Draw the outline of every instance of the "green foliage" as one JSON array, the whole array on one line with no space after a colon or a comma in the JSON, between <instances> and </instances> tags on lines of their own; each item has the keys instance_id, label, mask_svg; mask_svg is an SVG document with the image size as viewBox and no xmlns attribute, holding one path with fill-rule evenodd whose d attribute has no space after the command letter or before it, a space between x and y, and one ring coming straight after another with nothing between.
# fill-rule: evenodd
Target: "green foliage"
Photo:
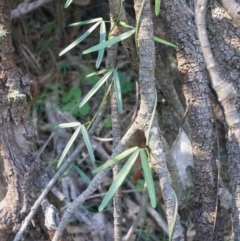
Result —
<instances>
[{"instance_id":1,"label":"green foliage","mask_svg":"<svg viewBox=\"0 0 240 241\"><path fill-rule=\"evenodd\" d=\"M136 149L133 154L130 156L128 160L122 168L115 179L107 193L99 207L99 211L101 211L104 209L111 199L116 192L117 190L121 185L125 179L130 170L135 162L139 154L139 149Z\"/></svg>"},{"instance_id":2,"label":"green foliage","mask_svg":"<svg viewBox=\"0 0 240 241\"><path fill-rule=\"evenodd\" d=\"M151 171L149 164L149 159L146 154L144 150L141 149L140 152L140 156L145 179L149 195L151 202L152 207L156 208L156 197L155 190L154 186L153 179Z\"/></svg>"},{"instance_id":3,"label":"green foliage","mask_svg":"<svg viewBox=\"0 0 240 241\"><path fill-rule=\"evenodd\" d=\"M160 10L161 0L155 0L155 12L156 16L158 16L160 12Z\"/></svg>"},{"instance_id":4,"label":"green foliage","mask_svg":"<svg viewBox=\"0 0 240 241\"><path fill-rule=\"evenodd\" d=\"M61 155L57 165L57 167L58 169L61 165L64 159L69 151L73 144L73 143L77 137L77 136L79 133L81 129L81 125L79 122L79 125L75 131L67 144L62 153L62 155Z\"/></svg>"},{"instance_id":5,"label":"green foliage","mask_svg":"<svg viewBox=\"0 0 240 241\"><path fill-rule=\"evenodd\" d=\"M85 54L97 51L101 49L109 47L125 39L130 37L135 31L136 30L131 30L129 31L117 36L110 39L109 40L102 43L94 46L84 51L83 50L83 54Z\"/></svg>"},{"instance_id":6,"label":"green foliage","mask_svg":"<svg viewBox=\"0 0 240 241\"><path fill-rule=\"evenodd\" d=\"M136 189L140 192L142 192L144 188L144 185L145 181L143 179L139 179L137 180L135 186L136 184Z\"/></svg>"},{"instance_id":7,"label":"green foliage","mask_svg":"<svg viewBox=\"0 0 240 241\"><path fill-rule=\"evenodd\" d=\"M44 26L44 34L47 34L48 35L53 33L57 31L58 27L57 23L55 22L57 21L53 21L46 23Z\"/></svg>"},{"instance_id":8,"label":"green foliage","mask_svg":"<svg viewBox=\"0 0 240 241\"><path fill-rule=\"evenodd\" d=\"M150 154L148 149L142 149L136 146L129 149L109 160L104 164L93 171L95 173L113 165L127 157L130 156L116 177L99 207L100 211L104 209L123 182L129 173L138 156L140 155L142 168L152 207L156 208L156 197L152 174L150 164ZM100 31L99 44L91 47L81 53L86 54L98 51L98 56L96 62L96 70L100 67L104 54L105 49L131 36L135 33L136 48L138 49L138 32L142 11L145 4L145 0L143 0L140 11L137 17L136 27L130 26L124 22L120 22L121 26L132 29L117 36L115 36L106 40L106 30L105 21L101 18L97 18L71 24L71 27L94 23L95 24L82 35L61 52L59 55L62 55L73 48L82 41L100 25ZM130 92L133 88L133 84L130 82L126 82L115 66L114 68L108 68L95 72L90 73L86 77L86 82L90 84L94 84L93 88L86 95L81 102L79 106L82 111L78 114L88 114L90 107L86 104L94 94L108 81L109 85L108 91L113 83L114 87L119 113L123 113L122 95ZM77 127L74 133L66 147L59 161L58 166L59 167L69 149L72 145L81 129L85 143L92 161L96 161L94 155L88 135L87 131L84 125L77 126L77 123L70 123L70 126ZM63 94L61 100L63 104L63 109L74 114L78 113L76 109L76 103L82 98L82 94L80 88L73 88L68 92ZM157 102L157 95L155 91L155 100L154 107L146 135L146 147L149 143L150 130L154 119ZM154 36L154 40L160 43L176 48L178 46ZM161 0L156 0L155 5L155 12L157 16L160 11ZM118 17L115 21L114 26L119 23L122 10L122 0L121 0ZM71 4L72 0L67 0L65 7L67 7ZM75 169L82 177L83 175L81 170L75 167ZM111 122L105 120L105 125L110 126ZM102 73L104 75L98 80L97 75L101 75ZM68 70L67 68L63 68L65 74ZM68 127L63 125L59 127ZM85 112L83 111L85 106Z\"/></svg>"},{"instance_id":9,"label":"green foliage","mask_svg":"<svg viewBox=\"0 0 240 241\"><path fill-rule=\"evenodd\" d=\"M76 165L72 165L72 166L74 169L82 178L88 185L90 184L90 180L86 174L77 166Z\"/></svg>"},{"instance_id":10,"label":"green foliage","mask_svg":"<svg viewBox=\"0 0 240 241\"><path fill-rule=\"evenodd\" d=\"M69 7L73 0L67 0L64 6L64 8L65 8Z\"/></svg>"},{"instance_id":11,"label":"green foliage","mask_svg":"<svg viewBox=\"0 0 240 241\"><path fill-rule=\"evenodd\" d=\"M106 168L115 164L131 154L139 148L135 146L136 147L133 147L125 151L113 158L107 161L106 163L99 167L94 170L93 173L96 173Z\"/></svg>"},{"instance_id":12,"label":"green foliage","mask_svg":"<svg viewBox=\"0 0 240 241\"><path fill-rule=\"evenodd\" d=\"M83 138L89 154L92 161L93 162L95 162L95 158L92 147L87 131L84 125L83 124L81 129L83 137Z\"/></svg>"},{"instance_id":13,"label":"green foliage","mask_svg":"<svg viewBox=\"0 0 240 241\"><path fill-rule=\"evenodd\" d=\"M71 65L70 67L69 63L63 62L61 62L58 67L58 72L62 74L64 75L62 76L66 76L71 69Z\"/></svg>"},{"instance_id":14,"label":"green foliage","mask_svg":"<svg viewBox=\"0 0 240 241\"><path fill-rule=\"evenodd\" d=\"M75 23L69 25L69 27L81 26L84 25L93 23L97 22L102 21L102 18L94 18L96 19L92 19L88 20Z\"/></svg>"},{"instance_id":15,"label":"green foliage","mask_svg":"<svg viewBox=\"0 0 240 241\"><path fill-rule=\"evenodd\" d=\"M122 97L121 90L120 81L118 73L119 72L115 69L113 72L114 86L115 91L116 95L116 97L119 113L122 114L123 112L122 101Z\"/></svg>"},{"instance_id":16,"label":"green foliage","mask_svg":"<svg viewBox=\"0 0 240 241\"><path fill-rule=\"evenodd\" d=\"M102 21L100 27L100 37L99 44L100 44L106 41L106 26L104 21ZM96 69L98 69L102 61L104 54L105 48L99 50L97 59L96 64Z\"/></svg>"},{"instance_id":17,"label":"green foliage","mask_svg":"<svg viewBox=\"0 0 240 241\"><path fill-rule=\"evenodd\" d=\"M66 123L60 124L56 127L62 128L75 127L77 127L63 151L58 162L57 167L58 168L60 167L64 159L72 146L80 131L81 130L85 144L88 150L90 157L93 162L95 162L95 157L93 152L92 145L91 145L87 131L84 125L83 125L79 122L74 122L72 123Z\"/></svg>"},{"instance_id":18,"label":"green foliage","mask_svg":"<svg viewBox=\"0 0 240 241\"><path fill-rule=\"evenodd\" d=\"M59 56L61 56L73 48L81 42L91 34L97 27L101 22L100 21L96 23L90 28L82 35L71 44L66 48L60 52Z\"/></svg>"},{"instance_id":19,"label":"green foliage","mask_svg":"<svg viewBox=\"0 0 240 241\"><path fill-rule=\"evenodd\" d=\"M154 36L154 39L155 41L163 44L171 47L178 48L178 46L171 43L158 37Z\"/></svg>"},{"instance_id":20,"label":"green foliage","mask_svg":"<svg viewBox=\"0 0 240 241\"><path fill-rule=\"evenodd\" d=\"M85 97L81 102L79 105L80 109L98 90L108 79L111 75L113 71L112 69L111 71L107 72L98 82L88 93Z\"/></svg>"},{"instance_id":21,"label":"green foliage","mask_svg":"<svg viewBox=\"0 0 240 241\"><path fill-rule=\"evenodd\" d=\"M110 128L112 125L112 119L108 117L104 119L104 125L106 128Z\"/></svg>"},{"instance_id":22,"label":"green foliage","mask_svg":"<svg viewBox=\"0 0 240 241\"><path fill-rule=\"evenodd\" d=\"M114 70L114 68L110 67L111 68L106 68L102 70L94 72L91 72L86 75L87 80L88 79L94 77L98 75L100 75L104 73L108 72L112 70Z\"/></svg>"},{"instance_id":23,"label":"green foliage","mask_svg":"<svg viewBox=\"0 0 240 241\"><path fill-rule=\"evenodd\" d=\"M53 47L53 43L50 41L45 41L44 43L43 41L40 52L45 52L52 51Z\"/></svg>"},{"instance_id":24,"label":"green foliage","mask_svg":"<svg viewBox=\"0 0 240 241\"><path fill-rule=\"evenodd\" d=\"M73 87L67 92L63 92L60 100L62 104L62 111L68 112L72 114L73 116L77 118L81 116L85 116L89 114L90 110L90 105L87 103L80 108L78 108L78 104L80 100L82 97L82 93L81 89L77 87Z\"/></svg>"},{"instance_id":25,"label":"green foliage","mask_svg":"<svg viewBox=\"0 0 240 241\"><path fill-rule=\"evenodd\" d=\"M132 82L126 81L125 80L121 78L121 74L120 76L120 80L121 90L122 94L127 94L133 91L134 85Z\"/></svg>"},{"instance_id":26,"label":"green foliage","mask_svg":"<svg viewBox=\"0 0 240 241\"><path fill-rule=\"evenodd\" d=\"M111 199L123 182L130 171L130 170L135 162L140 152L140 157L144 174L146 184L151 202L152 207L156 208L156 196L155 191L152 174L151 171L149 161L150 161L149 157L149 153L148 155L146 155L145 150L138 147L133 147L118 155L114 158L109 160L105 163L93 171L93 173L95 173L115 164L131 154L131 155L128 160L118 174L116 178L113 182L108 192L102 202L99 208L99 211L102 211L104 209Z\"/></svg>"}]
</instances>

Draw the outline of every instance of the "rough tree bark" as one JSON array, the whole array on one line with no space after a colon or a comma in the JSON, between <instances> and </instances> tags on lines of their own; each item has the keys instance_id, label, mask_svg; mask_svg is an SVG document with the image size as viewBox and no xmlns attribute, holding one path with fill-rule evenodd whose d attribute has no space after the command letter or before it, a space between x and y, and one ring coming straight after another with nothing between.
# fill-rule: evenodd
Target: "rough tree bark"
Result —
<instances>
[{"instance_id":1,"label":"rough tree bark","mask_svg":"<svg viewBox=\"0 0 240 241\"><path fill-rule=\"evenodd\" d=\"M223 241L223 227L218 196L218 168L216 162L216 134L210 94L210 82L215 90L225 113L227 140L228 158L231 177L233 234L231 238L235 241L240 239L240 197L239 193L240 187L240 163L240 116L240 53L239 6L235 1L221 0L222 7L215 1L197 1L197 6L200 14L207 6L207 21L209 44L199 37L203 23L198 18L198 23L193 19L194 15L187 7L184 0L163 0L161 13L165 20L171 41L178 45L176 56L182 80L182 85L188 111L187 116L188 121L183 127L191 138L195 164L194 178L195 192L193 205L196 228L196 240ZM5 198L0 204L0 239L4 241L12 240L14 232L18 230L23 220L29 212L33 203L49 179L47 172L41 164L40 160L35 158L33 144L34 130L29 117L28 102L31 98L29 92L29 81L14 64L10 25L10 2L6 0L1 0L0 5L0 149L4 161L5 175L8 186L8 191ZM137 130L146 133L154 104L154 94L157 81L171 108L178 114L178 127L184 114L184 110L172 85L168 84L168 78L162 80L161 63L154 63L162 60L156 55L153 39L153 25L151 17L151 1L147 0L142 13L139 31L139 52L137 53L131 37L122 43L136 78L139 82L141 101L137 117L134 122L120 141L120 133L116 133L113 157L130 147L134 141ZM169 228L173 222L174 206L174 196L171 187L179 183L172 178L172 171L167 159L171 160L169 149L162 135L156 116L152 124L149 146L151 153L151 161L159 179L159 185L162 189ZM68 207L53 239L58 241L69 219L77 208L81 204L96 190L111 167L96 175L87 189ZM44 225L44 215L40 209L38 215L40 228L37 232L31 225L24 240L50 240L53 236L53 232L48 231ZM173 235L173 240L184 240L182 229L178 215ZM112 19L117 19L119 8L119 0L109 1ZM122 240L120 211L116 219L117 234L115 240ZM138 16L143 0L130 1L135 10L135 15ZM135 23L123 8L121 21ZM180 199L179 188L176 192L180 201L184 202L185 194ZM125 32L125 28L118 26L119 34ZM61 240L71 240L66 233Z\"/></svg>"},{"instance_id":2,"label":"rough tree bark","mask_svg":"<svg viewBox=\"0 0 240 241\"><path fill-rule=\"evenodd\" d=\"M240 73L239 69L240 57L240 53L239 49L240 45L239 13L240 5L234 1L220 1L223 7L216 1L210 0L208 4L207 12L206 16L208 31L206 35L201 34L205 39L208 34L210 44L203 40L204 45L203 50L208 50L206 54L205 60L207 68L211 77L212 85L218 96L218 99L223 108L225 117L226 125L227 141L226 145L228 152L228 157L229 169L231 180L232 203L232 223L233 227L232 240L240 240L240 204L239 200L240 178L239 174L240 172L239 166L240 156ZM204 6L202 3L200 7Z\"/></svg>"},{"instance_id":3,"label":"rough tree bark","mask_svg":"<svg viewBox=\"0 0 240 241\"><path fill-rule=\"evenodd\" d=\"M208 84L209 78L203 60L202 54L200 48L195 24L193 22L183 1L162 1L163 8L162 12L165 18L169 31L172 42L178 45L178 49L176 55L178 62L178 68L182 75L182 80L183 92L185 96L188 108L188 118L192 133L192 145L194 157L195 172L194 176L195 192L194 199L195 221L197 233L196 240L222 240L217 238L222 236L215 224L216 217L217 193L217 175L216 158L214 155L214 145L215 139L213 121L213 116Z\"/></svg>"},{"instance_id":4,"label":"rough tree bark","mask_svg":"<svg viewBox=\"0 0 240 241\"><path fill-rule=\"evenodd\" d=\"M32 205L41 192L41 189L45 186L49 179L48 173L41 164L40 159L36 159L34 148L34 129L30 119L28 103L31 99L29 84L29 79L15 66L13 58L13 49L11 35L11 22L10 7L11 1L4 0L0 2L0 150L4 163L4 174L8 187L7 193L4 199L0 204L0 241L7 241L13 240L14 234L21 226L22 221L29 212ZM44 217L43 213L40 209L37 215L38 219L35 223L40 229L30 226L28 232L24 235L26 240L49 240L54 232L48 231L44 224ZM72 239L65 236L65 240L72 240Z\"/></svg>"}]
</instances>

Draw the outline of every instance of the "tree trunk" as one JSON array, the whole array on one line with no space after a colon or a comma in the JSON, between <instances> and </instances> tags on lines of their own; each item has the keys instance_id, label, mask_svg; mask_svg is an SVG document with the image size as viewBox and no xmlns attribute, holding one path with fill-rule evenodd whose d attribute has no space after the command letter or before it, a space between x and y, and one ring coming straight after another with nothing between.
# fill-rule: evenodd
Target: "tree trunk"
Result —
<instances>
[{"instance_id":1,"label":"tree trunk","mask_svg":"<svg viewBox=\"0 0 240 241\"><path fill-rule=\"evenodd\" d=\"M13 58L13 48L11 40L11 28L10 7L11 1L7 0L2 0L0 3L0 94L0 149L4 164L4 174L8 187L7 193L4 199L0 204L0 241L7 241L13 240L14 234L21 226L21 224L35 200L39 195L41 190L49 179L46 171L34 154L34 129L30 119L28 103L31 99L30 92L30 85L28 77L23 75L21 71L15 66ZM44 217L42 211L39 210L36 225L41 226L40 230L31 226L25 236L25 240L45 240L50 238L52 232L48 231L44 225Z\"/></svg>"},{"instance_id":2,"label":"tree trunk","mask_svg":"<svg viewBox=\"0 0 240 241\"><path fill-rule=\"evenodd\" d=\"M191 128L192 134L191 138L194 157L195 172L194 177L195 192L194 199L194 207L196 231L196 240L221 240L222 234L215 225L217 216L216 210L217 200L217 175L216 158L214 154L215 133L213 123L213 115L210 97L209 82L209 78L203 62L203 58L201 53L195 25L190 17L186 6L183 1L177 1L162 1L162 12L166 20L172 42L178 45L178 49L176 55L178 62L178 68L182 75L182 83L183 91L187 103L189 124Z\"/></svg>"},{"instance_id":3,"label":"tree trunk","mask_svg":"<svg viewBox=\"0 0 240 241\"><path fill-rule=\"evenodd\" d=\"M225 117L227 124L226 126L227 140L226 146L228 151L228 161L231 180L231 190L233 198L232 209L232 219L233 231L232 240L240 240L240 203L239 199L240 179L239 175L240 171L240 104L240 54L239 50L240 44L240 29L234 23L234 19L231 19L225 10L215 1L209 1L209 11L207 12L208 34L211 41L211 48L216 61L218 65L218 71L219 75L223 81L230 84L233 89L232 93L228 94L229 98L232 103L231 109L229 107L225 110ZM235 1L236 6L232 10L237 12L236 15L239 15L239 10L237 11L240 7ZM232 124L229 124L228 116L232 116L233 120ZM221 95L217 98L224 100ZM231 1L222 1L230 4Z\"/></svg>"}]
</instances>

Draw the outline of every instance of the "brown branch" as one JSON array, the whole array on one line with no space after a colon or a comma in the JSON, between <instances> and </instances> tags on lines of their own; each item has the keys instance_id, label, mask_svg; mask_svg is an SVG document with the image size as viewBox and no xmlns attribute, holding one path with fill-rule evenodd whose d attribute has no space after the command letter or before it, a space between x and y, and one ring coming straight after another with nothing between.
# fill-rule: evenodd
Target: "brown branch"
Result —
<instances>
[{"instance_id":1,"label":"brown branch","mask_svg":"<svg viewBox=\"0 0 240 241\"><path fill-rule=\"evenodd\" d=\"M149 205L148 206L147 204L146 209L148 213L156 223L160 229L161 228L167 235L168 233L168 229L166 221L161 216L156 210ZM133 183L129 181L127 181L127 184L132 191L133 189L133 195L137 202L139 206L141 206L142 200L140 193L137 191Z\"/></svg>"},{"instance_id":2,"label":"brown branch","mask_svg":"<svg viewBox=\"0 0 240 241\"><path fill-rule=\"evenodd\" d=\"M176 50L176 55L178 62L178 68L182 76L182 87L186 100L187 105L189 109L188 114L188 119L192 134L191 138L194 160L194 187L195 191L193 199L194 214L196 229L196 240L209 240L213 231L214 221L213 213L215 213L215 205L216 201L217 183L217 174L216 159L214 155L215 146L214 145L215 139L214 135L215 131L213 127L213 116L209 91L209 78L204 66L200 45L197 36L197 32L194 24L187 11L184 1L172 0L162 2L163 15L166 21L171 41L180 47ZM210 204L208 200L212 200Z\"/></svg>"},{"instance_id":3,"label":"brown branch","mask_svg":"<svg viewBox=\"0 0 240 241\"><path fill-rule=\"evenodd\" d=\"M117 102L115 89L112 85L110 94L111 98L111 111L112 127L113 147L112 145L113 150L115 149L121 139L121 128L120 119ZM122 239L122 200L121 186L116 192L113 198L113 208L114 226L114 241L121 241ZM108 48L107 54L106 67L111 67L116 68L117 63L116 60L117 60L118 44L117 44ZM115 25L112 14L110 8L111 29L110 38L118 35L119 31L118 27L116 26ZM116 178L122 166L119 162L118 165L117 163L113 168L113 175L114 179Z\"/></svg>"},{"instance_id":4,"label":"brown branch","mask_svg":"<svg viewBox=\"0 0 240 241\"><path fill-rule=\"evenodd\" d=\"M220 74L220 69L213 55L208 37L206 23L206 16L207 0L200 0L197 5L196 14L197 25L201 46L203 53L204 59L212 81L212 85L218 96L218 99L222 106L224 111L225 117L228 127L228 140L229 144L234 144L234 147L227 146L228 149L230 171L233 166L238 174L239 170L238 164L239 160L240 138L240 115L235 105L237 98L237 94L232 84L223 80ZM239 220L240 213L239 196L239 176L234 173L231 177L231 183L233 199L232 198L233 220L233 240L237 239L240 235ZM230 159L230 155L233 158ZM232 163L230 163L231 159L232 159Z\"/></svg>"},{"instance_id":5,"label":"brown branch","mask_svg":"<svg viewBox=\"0 0 240 241\"><path fill-rule=\"evenodd\" d=\"M146 1L142 13L139 25L139 32L138 36L139 48L139 82L141 102L139 111L135 122L136 122L138 129L144 131L147 137L147 131L149 127L149 121L152 114L156 96L155 77L155 47L153 37L153 24L151 16L151 10L149 1ZM163 150L163 144L161 138L162 134L158 126L158 121L155 116L150 132L149 145L152 165L159 178L159 183L163 194L163 198L166 206L166 211L169 228L169 231L173 222L175 197L174 197L172 189L171 182L166 162L166 156ZM180 222L178 213L177 215L176 222L173 232L173 240L184 240L183 231ZM141 8L141 6L143 1L139 0L134 0L134 7L137 19Z\"/></svg>"},{"instance_id":6,"label":"brown branch","mask_svg":"<svg viewBox=\"0 0 240 241\"><path fill-rule=\"evenodd\" d=\"M147 188L145 184L144 189L142 194L142 198L140 203L140 207L137 215L132 225L129 229L124 239L124 241L131 241L134 233L136 229L137 228L139 223L143 217L145 213L148 201L148 197Z\"/></svg>"},{"instance_id":7,"label":"brown branch","mask_svg":"<svg viewBox=\"0 0 240 241\"><path fill-rule=\"evenodd\" d=\"M78 196L78 198L74 200L70 206L65 211L61 221L52 241L58 241L61 236L68 222L68 221L72 215L78 207L80 205L91 195L97 190L98 186L102 183L103 179L112 168L113 167L108 167L97 174L91 182L87 188L82 194ZM112 158L119 154L128 148L133 141L135 132L136 132L136 129L134 125L132 125L125 135L123 137L118 145L113 152L113 153L111 157Z\"/></svg>"},{"instance_id":8,"label":"brown branch","mask_svg":"<svg viewBox=\"0 0 240 241\"><path fill-rule=\"evenodd\" d=\"M240 26L240 5L234 0L220 0L221 3L223 7L227 12L230 16L232 19L234 24L235 23L239 28Z\"/></svg>"},{"instance_id":9,"label":"brown branch","mask_svg":"<svg viewBox=\"0 0 240 241\"><path fill-rule=\"evenodd\" d=\"M31 221L33 217L36 213L42 201L47 195L51 190L58 179L65 171L70 163L76 158L81 151L84 146L86 146L82 142L75 150L67 159L49 182L37 200L36 200L29 213L26 217L20 229L17 233L13 241L19 241L21 238L24 232L28 226ZM90 137L94 132L98 126L104 115L106 107L106 102L105 102L98 114L98 115L91 128L89 132Z\"/></svg>"},{"instance_id":10,"label":"brown branch","mask_svg":"<svg viewBox=\"0 0 240 241\"><path fill-rule=\"evenodd\" d=\"M54 0L39 0L28 4L27 8L25 3L23 3L19 4L17 8L11 11L11 19L14 19L19 18L29 13L30 12L31 12L52 1Z\"/></svg>"}]
</instances>

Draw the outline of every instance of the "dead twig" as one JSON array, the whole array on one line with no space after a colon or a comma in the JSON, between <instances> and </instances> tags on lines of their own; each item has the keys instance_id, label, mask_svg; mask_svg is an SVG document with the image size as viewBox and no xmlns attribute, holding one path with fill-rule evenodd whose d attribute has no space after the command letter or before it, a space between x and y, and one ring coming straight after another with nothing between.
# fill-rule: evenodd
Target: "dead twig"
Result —
<instances>
[{"instance_id":1,"label":"dead twig","mask_svg":"<svg viewBox=\"0 0 240 241\"><path fill-rule=\"evenodd\" d=\"M27 14L28 13L33 11L50 2L54 0L37 0L39 1L35 1L31 3L27 3L27 4L27 8L25 3L23 3L19 4L17 8L11 11L11 19L14 19L19 18Z\"/></svg>"}]
</instances>

